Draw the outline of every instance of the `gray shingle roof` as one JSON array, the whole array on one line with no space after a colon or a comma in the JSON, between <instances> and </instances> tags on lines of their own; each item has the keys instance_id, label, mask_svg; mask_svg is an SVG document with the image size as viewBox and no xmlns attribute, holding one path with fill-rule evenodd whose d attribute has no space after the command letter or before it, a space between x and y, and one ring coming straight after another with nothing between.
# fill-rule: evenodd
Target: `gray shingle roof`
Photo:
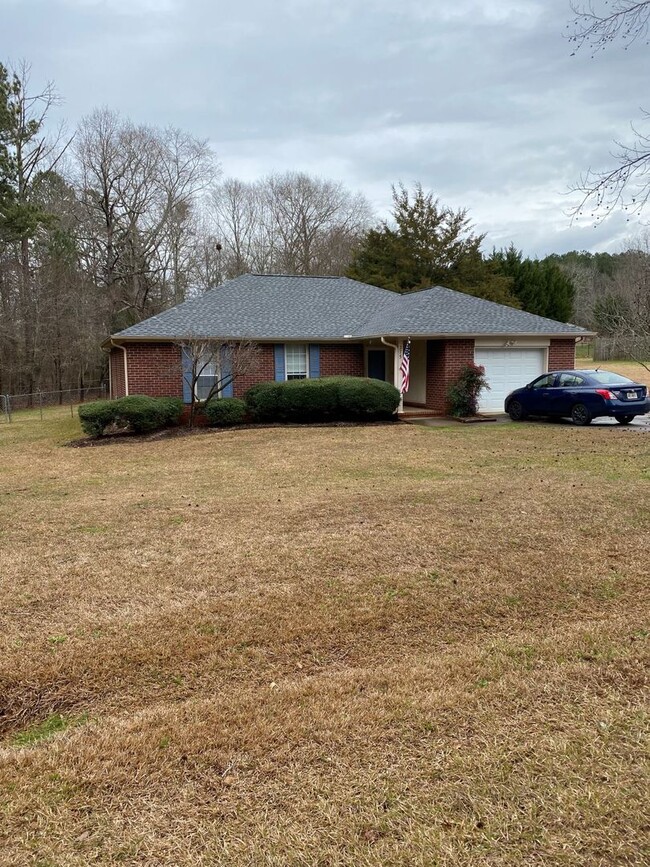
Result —
<instances>
[{"instance_id":1,"label":"gray shingle roof","mask_svg":"<svg viewBox=\"0 0 650 867\"><path fill-rule=\"evenodd\" d=\"M393 293L343 277L309 277L247 274L228 281L198 297L187 301L122 331L115 337L124 338L180 338L189 336L204 337L266 339L334 339L360 333L366 320L394 297Z\"/></svg>"},{"instance_id":2,"label":"gray shingle roof","mask_svg":"<svg viewBox=\"0 0 650 867\"><path fill-rule=\"evenodd\" d=\"M366 336L380 336L388 333L398 336L408 336L448 334L484 335L493 334L528 334L539 335L568 334L583 335L588 332L577 326L559 322L439 286L405 295L396 295L393 303L385 306L365 322Z\"/></svg>"},{"instance_id":3,"label":"gray shingle roof","mask_svg":"<svg viewBox=\"0 0 650 867\"><path fill-rule=\"evenodd\" d=\"M585 330L438 286L415 293L401 295L343 277L311 277L247 274L226 282L198 297L189 300L113 335L116 339L182 339L190 337L231 339L284 340L314 339L335 340L345 337L475 335L503 334L564 335L586 335Z\"/></svg>"}]
</instances>

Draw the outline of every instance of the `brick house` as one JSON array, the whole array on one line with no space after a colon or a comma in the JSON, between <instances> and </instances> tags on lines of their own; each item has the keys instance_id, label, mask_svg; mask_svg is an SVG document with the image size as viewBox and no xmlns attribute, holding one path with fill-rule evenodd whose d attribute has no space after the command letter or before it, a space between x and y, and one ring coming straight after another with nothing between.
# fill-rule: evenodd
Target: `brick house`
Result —
<instances>
[{"instance_id":1,"label":"brick house","mask_svg":"<svg viewBox=\"0 0 650 867\"><path fill-rule=\"evenodd\" d=\"M336 375L367 376L397 383L404 341L411 339L410 383L403 405L444 413L447 388L468 361L484 365L491 389L480 398L482 411L502 411L505 394L547 371L574 367L576 341L590 333L578 328L438 286L403 296L343 277L312 277L246 274L111 336L103 345L109 352L110 393L113 398L131 394L181 397L189 404L191 395L179 341L193 337L226 341L251 340L260 345L256 373L235 379L221 396L240 396L255 382Z\"/></svg>"}]
</instances>

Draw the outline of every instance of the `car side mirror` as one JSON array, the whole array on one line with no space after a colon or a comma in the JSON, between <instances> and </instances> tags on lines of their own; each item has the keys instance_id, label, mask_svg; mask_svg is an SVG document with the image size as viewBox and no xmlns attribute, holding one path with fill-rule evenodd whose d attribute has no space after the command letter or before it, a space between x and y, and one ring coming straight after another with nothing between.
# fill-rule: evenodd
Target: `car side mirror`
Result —
<instances>
[{"instance_id":1,"label":"car side mirror","mask_svg":"<svg viewBox=\"0 0 650 867\"><path fill-rule=\"evenodd\" d=\"M532 383L528 383L525 387L526 387L526 389L530 390L532 387Z\"/></svg>"}]
</instances>

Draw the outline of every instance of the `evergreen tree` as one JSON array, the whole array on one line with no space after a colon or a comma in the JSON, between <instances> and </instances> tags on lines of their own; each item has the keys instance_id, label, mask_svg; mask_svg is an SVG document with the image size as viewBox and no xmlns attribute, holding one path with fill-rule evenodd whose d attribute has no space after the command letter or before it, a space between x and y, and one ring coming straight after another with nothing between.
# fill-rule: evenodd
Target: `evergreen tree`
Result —
<instances>
[{"instance_id":1,"label":"evergreen tree","mask_svg":"<svg viewBox=\"0 0 650 867\"><path fill-rule=\"evenodd\" d=\"M501 273L512 281L512 291L519 301L522 308L528 312L563 322L568 321L571 317L573 308L574 288L572 281L550 257L544 260L534 260L527 258L511 244L507 249L493 252L491 260Z\"/></svg>"},{"instance_id":2,"label":"evergreen tree","mask_svg":"<svg viewBox=\"0 0 650 867\"><path fill-rule=\"evenodd\" d=\"M485 260L479 249L485 236L473 234L466 210L455 211L443 205L429 193L425 193L421 185L417 184L412 196L403 185L393 189L393 220L391 224L385 221L367 233L347 272L349 277L401 293L411 292L437 285L441 285L498 302L519 306L510 289L511 279L492 263Z\"/></svg>"},{"instance_id":3,"label":"evergreen tree","mask_svg":"<svg viewBox=\"0 0 650 867\"><path fill-rule=\"evenodd\" d=\"M0 63L0 239L3 233L2 229L9 210L13 202L14 194L12 180L15 174L13 163L10 155L9 142L11 123L11 117L9 105L10 89L9 75L5 66Z\"/></svg>"}]
</instances>

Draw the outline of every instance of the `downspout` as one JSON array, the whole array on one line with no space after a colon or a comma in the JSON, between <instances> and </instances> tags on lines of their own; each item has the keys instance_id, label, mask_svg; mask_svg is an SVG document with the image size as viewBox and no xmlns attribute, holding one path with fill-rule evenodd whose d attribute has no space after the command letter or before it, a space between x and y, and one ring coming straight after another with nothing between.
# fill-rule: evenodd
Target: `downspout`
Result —
<instances>
[{"instance_id":1,"label":"downspout","mask_svg":"<svg viewBox=\"0 0 650 867\"><path fill-rule=\"evenodd\" d=\"M400 357L401 345L402 341L397 344L393 344L389 342L381 335L380 340L382 344L394 350L394 371L393 369L394 383L395 387L399 388L399 374L401 358ZM403 395L400 391L400 400L396 410L396 414L403 412Z\"/></svg>"}]
</instances>

